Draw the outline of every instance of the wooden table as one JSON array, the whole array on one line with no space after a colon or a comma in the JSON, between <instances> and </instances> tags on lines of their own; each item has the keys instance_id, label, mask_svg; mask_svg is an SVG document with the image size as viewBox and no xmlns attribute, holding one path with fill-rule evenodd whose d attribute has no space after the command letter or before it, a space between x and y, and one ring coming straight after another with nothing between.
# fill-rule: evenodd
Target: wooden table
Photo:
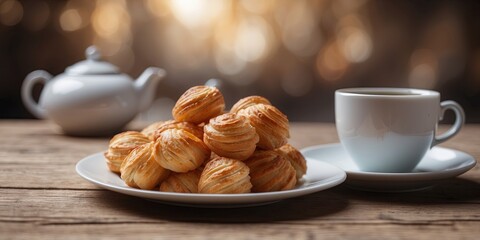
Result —
<instances>
[{"instance_id":1,"label":"wooden table","mask_svg":"<svg viewBox=\"0 0 480 240\"><path fill-rule=\"evenodd\" d=\"M476 167L459 177L447 181L428 190L408 193L374 193L351 190L343 185L324 191L264 206L232 209L204 209L165 205L101 189L86 181L75 173L75 164L82 158L107 148L108 138L77 138L64 136L55 131L53 124L47 121L23 120L0 120L0 239L22 238L27 239L41 238L46 239L144 238L187 239L257 239L263 237L270 239L315 239L319 238L336 239L343 238L350 239L393 238L416 239L480 239L480 166ZM310 123L291 123L291 144L300 148L311 145L338 142L334 124ZM442 145L467 152L476 158L480 159L480 125L467 125L458 136Z\"/></svg>"}]
</instances>

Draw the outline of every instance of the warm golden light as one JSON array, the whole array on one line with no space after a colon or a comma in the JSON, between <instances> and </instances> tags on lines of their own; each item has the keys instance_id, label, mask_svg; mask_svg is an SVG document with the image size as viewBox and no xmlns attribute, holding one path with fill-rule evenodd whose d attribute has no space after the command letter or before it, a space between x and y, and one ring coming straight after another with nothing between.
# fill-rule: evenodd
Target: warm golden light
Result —
<instances>
[{"instance_id":1,"label":"warm golden light","mask_svg":"<svg viewBox=\"0 0 480 240\"><path fill-rule=\"evenodd\" d=\"M82 24L82 19L77 9L66 9L60 16L60 25L63 31L75 31L81 28Z\"/></svg>"},{"instance_id":2,"label":"warm golden light","mask_svg":"<svg viewBox=\"0 0 480 240\"><path fill-rule=\"evenodd\" d=\"M408 81L410 87L419 88L431 89L435 87L437 80L438 76L437 71L438 62L437 58L432 50L428 49L419 49L414 51L410 59L410 71Z\"/></svg>"},{"instance_id":3,"label":"warm golden light","mask_svg":"<svg viewBox=\"0 0 480 240\"><path fill-rule=\"evenodd\" d=\"M136 78L147 66L159 66L169 73L157 95L174 99L181 89L205 83L206 79L217 78L221 80L230 100L244 95L262 92L284 106L294 106L294 102L326 101L328 92L340 87L381 86L423 88L449 92L449 89L462 89L472 100L480 94L480 50L476 47L474 14L469 4L463 5L452 1L424 4L370 0L126 0L0 0L0 39L4 44L5 76L12 77L10 72L22 70L29 66L40 65L56 70L63 69L83 57L83 49L91 44L100 49L103 60L109 61L131 76ZM55 48L68 50L65 63L59 62L57 57L49 53ZM418 17L418 7L429 8L428 14ZM308 107L294 111L307 114ZM19 68L9 65L22 63L26 66ZM317 117L323 114L319 112L312 115Z\"/></svg>"},{"instance_id":4,"label":"warm golden light","mask_svg":"<svg viewBox=\"0 0 480 240\"><path fill-rule=\"evenodd\" d=\"M198 28L207 27L215 21L226 9L230 3L230 1L224 0L171 0L170 3L172 12L177 19L185 26L189 28Z\"/></svg>"},{"instance_id":5,"label":"warm golden light","mask_svg":"<svg viewBox=\"0 0 480 240\"><path fill-rule=\"evenodd\" d=\"M371 54L373 46L370 37L366 32L359 28L353 27L345 27L340 31L339 36L341 43L342 51L346 59L351 62L357 63L362 62L369 58Z\"/></svg>"},{"instance_id":6,"label":"warm golden light","mask_svg":"<svg viewBox=\"0 0 480 240\"><path fill-rule=\"evenodd\" d=\"M5 25L10 26L16 25L18 23L22 20L23 14L24 13L22 4L19 2L15 0L6 0L2 2L0 2L0 22Z\"/></svg>"},{"instance_id":7,"label":"warm golden light","mask_svg":"<svg viewBox=\"0 0 480 240\"><path fill-rule=\"evenodd\" d=\"M251 17L240 23L237 30L234 45L235 54L240 58L246 61L254 61L264 57L267 52L267 47L269 35L269 26L264 20L259 17Z\"/></svg>"},{"instance_id":8,"label":"warm golden light","mask_svg":"<svg viewBox=\"0 0 480 240\"><path fill-rule=\"evenodd\" d=\"M340 79L344 74L348 66L348 62L343 55L337 42L334 42L327 45L322 54L321 52L317 57L317 61L316 64L318 73L327 81L332 81Z\"/></svg>"},{"instance_id":9,"label":"warm golden light","mask_svg":"<svg viewBox=\"0 0 480 240\"><path fill-rule=\"evenodd\" d=\"M321 42L321 37L317 25L318 23L312 8L304 1L295 1L290 9L282 14L284 15L281 19L280 27L282 28L282 39L286 48L293 53L299 56L310 56L315 54L319 49Z\"/></svg>"},{"instance_id":10,"label":"warm golden light","mask_svg":"<svg viewBox=\"0 0 480 240\"><path fill-rule=\"evenodd\" d=\"M272 0L260 0L262 1L254 0L241 0L240 3L244 9L245 8L247 11L258 14L263 14L269 11L274 5L274 1Z\"/></svg>"},{"instance_id":11,"label":"warm golden light","mask_svg":"<svg viewBox=\"0 0 480 240\"><path fill-rule=\"evenodd\" d=\"M408 81L409 81L409 86L412 87L417 88L430 89L434 88L436 81L436 74L435 70L431 65L425 64L421 64L416 66L411 70Z\"/></svg>"},{"instance_id":12,"label":"warm golden light","mask_svg":"<svg viewBox=\"0 0 480 240\"><path fill-rule=\"evenodd\" d=\"M246 61L243 60L238 58L232 51L229 51L225 49L217 49L217 51L215 51L215 55L214 57L217 70L223 74L228 75L234 75L238 74L246 68Z\"/></svg>"},{"instance_id":13,"label":"warm golden light","mask_svg":"<svg viewBox=\"0 0 480 240\"><path fill-rule=\"evenodd\" d=\"M127 8L127 4L125 1L105 0L98 0L91 16L91 22L96 35L93 40L93 44L100 48L105 59L120 67L123 71L127 71L133 67L135 63L135 55L131 47L132 43L131 22L131 18Z\"/></svg>"},{"instance_id":14,"label":"warm golden light","mask_svg":"<svg viewBox=\"0 0 480 240\"><path fill-rule=\"evenodd\" d=\"M335 16L340 17L344 15L346 15L352 12L354 12L368 1L369 0L335 0L333 1L332 2L332 11Z\"/></svg>"},{"instance_id":15,"label":"warm golden light","mask_svg":"<svg viewBox=\"0 0 480 240\"><path fill-rule=\"evenodd\" d=\"M120 35L124 33L129 30L130 24L130 17L125 8L120 2L112 1L106 1L97 3L98 5L94 11L92 15L92 21L93 27L96 33L102 37L107 38L113 37L116 35Z\"/></svg>"},{"instance_id":16,"label":"warm golden light","mask_svg":"<svg viewBox=\"0 0 480 240\"><path fill-rule=\"evenodd\" d=\"M179 68L197 70L213 65L218 72L238 84L249 84L253 82L269 59L276 58L283 48L300 59L316 56L316 70L323 79L329 81L337 80L344 75L350 63L360 63L365 61L371 56L373 49L372 39L363 20L357 14L358 10L366 1L352 4L344 0L338 3L326 4L322 2L312 2L304 0L279 2L274 0L257 1L253 0L143 0L144 11L151 14L155 21L163 22L155 32L155 40L144 40L149 44L158 44L162 51L151 52L145 47L140 47L148 59L168 59L168 65L175 70ZM131 49L133 38L130 23L130 14L136 14L125 1L98 0L90 20L96 34L95 43L105 49L106 56L120 56L124 49ZM286 93L292 96L301 96L307 93L312 77L307 75L301 79L310 79L303 82L299 80L295 81L292 77L285 77L279 80ZM324 23L333 33L334 40L328 38L328 33L324 37L321 27ZM327 22L322 18L325 8L335 8L336 13L325 18ZM281 67L287 67L285 61L280 61ZM323 46L325 41L331 42L327 46Z\"/></svg>"},{"instance_id":17,"label":"warm golden light","mask_svg":"<svg viewBox=\"0 0 480 240\"><path fill-rule=\"evenodd\" d=\"M263 18L253 15L248 14L238 20L229 18L217 24L213 38L214 42L213 48L215 65L218 71L225 75L238 76L242 73L254 71L249 66L250 61L256 64L262 64L258 62L267 57L275 45L273 29ZM239 84L243 84L254 81L255 79L246 80L243 77Z\"/></svg>"},{"instance_id":18,"label":"warm golden light","mask_svg":"<svg viewBox=\"0 0 480 240\"><path fill-rule=\"evenodd\" d=\"M158 17L164 17L168 15L169 13L169 6L167 1L163 0L147 0L146 2L146 6L149 11L154 15Z\"/></svg>"}]
</instances>

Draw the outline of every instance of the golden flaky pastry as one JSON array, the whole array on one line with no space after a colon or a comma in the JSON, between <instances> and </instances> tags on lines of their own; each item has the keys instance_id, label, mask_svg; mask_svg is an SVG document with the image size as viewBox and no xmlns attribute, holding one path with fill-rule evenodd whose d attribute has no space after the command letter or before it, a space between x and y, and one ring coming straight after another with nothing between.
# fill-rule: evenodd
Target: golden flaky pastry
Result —
<instances>
[{"instance_id":1,"label":"golden flaky pastry","mask_svg":"<svg viewBox=\"0 0 480 240\"><path fill-rule=\"evenodd\" d=\"M118 134L113 137L110 141L108 150L104 154L109 169L114 172L119 173L121 165L127 155L135 148L139 146L150 142L150 139L146 136L139 132L133 131L127 131Z\"/></svg>"},{"instance_id":2,"label":"golden flaky pastry","mask_svg":"<svg viewBox=\"0 0 480 240\"><path fill-rule=\"evenodd\" d=\"M180 97L176 103L172 111L175 120L180 121L185 121L190 122L195 124L199 124L207 121L211 118L215 117L223 113L225 106L224 98L220 91L216 87L202 86L196 86L189 89L183 94Z\"/></svg>"},{"instance_id":3,"label":"golden flaky pastry","mask_svg":"<svg viewBox=\"0 0 480 240\"><path fill-rule=\"evenodd\" d=\"M149 125L142 130L141 133L148 137L150 140L154 140L154 134L157 129L166 122L162 121L158 121Z\"/></svg>"},{"instance_id":4,"label":"golden flaky pastry","mask_svg":"<svg viewBox=\"0 0 480 240\"><path fill-rule=\"evenodd\" d=\"M154 159L152 155L153 147L153 143L148 143L134 149L125 159L121 166L121 177L125 182L129 186L138 188L143 189L152 189L156 187L159 183L169 175L169 171L160 166Z\"/></svg>"},{"instance_id":5,"label":"golden flaky pastry","mask_svg":"<svg viewBox=\"0 0 480 240\"><path fill-rule=\"evenodd\" d=\"M171 173L168 178L163 181L160 186L159 190L165 192L189 193L198 193L198 185L200 177L201 172L197 170L193 170L185 173Z\"/></svg>"},{"instance_id":6,"label":"golden flaky pastry","mask_svg":"<svg viewBox=\"0 0 480 240\"><path fill-rule=\"evenodd\" d=\"M282 156L289 161L292 166L295 170L296 172L296 176L297 180L301 178L306 174L307 168L306 161L303 155L295 148L291 145L287 143L283 146L275 150L276 151Z\"/></svg>"},{"instance_id":7,"label":"golden flaky pastry","mask_svg":"<svg viewBox=\"0 0 480 240\"><path fill-rule=\"evenodd\" d=\"M244 161L246 165L250 168L250 174L253 192L266 192L286 190L292 189L296 184L296 173L290 162L275 151L271 150L257 150L250 158Z\"/></svg>"},{"instance_id":8,"label":"golden flaky pastry","mask_svg":"<svg viewBox=\"0 0 480 240\"><path fill-rule=\"evenodd\" d=\"M255 130L244 116L237 115L233 113L227 113L211 119L208 124L204 126L204 142L209 148L219 156L241 160L247 159L254 151L259 138Z\"/></svg>"},{"instance_id":9,"label":"golden flaky pastry","mask_svg":"<svg viewBox=\"0 0 480 240\"><path fill-rule=\"evenodd\" d=\"M287 139L289 136L289 123L287 117L275 107L270 105L260 104L256 104L239 111L238 114L247 118L252 126L256 129L256 131L259 136L259 141L257 144L258 147L263 149L272 150L280 147L287 143Z\"/></svg>"},{"instance_id":10,"label":"golden flaky pastry","mask_svg":"<svg viewBox=\"0 0 480 240\"><path fill-rule=\"evenodd\" d=\"M237 160L221 157L213 159L205 166L200 178L198 188L199 193L222 194L249 193L251 189L252 185L250 181L249 168L242 162Z\"/></svg>"},{"instance_id":11,"label":"golden flaky pastry","mask_svg":"<svg viewBox=\"0 0 480 240\"><path fill-rule=\"evenodd\" d=\"M201 165L206 160L210 157L210 150L203 142L203 141L187 131L182 129L167 129L161 133L155 142L154 149L154 158L164 168L177 172L187 172L195 169Z\"/></svg>"},{"instance_id":12,"label":"golden flaky pastry","mask_svg":"<svg viewBox=\"0 0 480 240\"><path fill-rule=\"evenodd\" d=\"M269 100L263 97L259 96L250 96L241 99L233 105L233 106L230 111L230 112L234 113L238 113L241 109L244 109L250 106L258 104L272 105Z\"/></svg>"},{"instance_id":13,"label":"golden flaky pastry","mask_svg":"<svg viewBox=\"0 0 480 240\"><path fill-rule=\"evenodd\" d=\"M187 131L194 135L200 139L203 139L203 128L189 122L181 122L173 120L170 120L163 123L163 124L158 127L153 135L153 140L157 139L162 132L168 129L182 129Z\"/></svg>"},{"instance_id":14,"label":"golden flaky pastry","mask_svg":"<svg viewBox=\"0 0 480 240\"><path fill-rule=\"evenodd\" d=\"M197 170L201 172L202 172L208 162L209 162L214 159L219 157L221 156L219 156L215 153L212 150L210 157L202 163L203 164L196 169Z\"/></svg>"}]
</instances>

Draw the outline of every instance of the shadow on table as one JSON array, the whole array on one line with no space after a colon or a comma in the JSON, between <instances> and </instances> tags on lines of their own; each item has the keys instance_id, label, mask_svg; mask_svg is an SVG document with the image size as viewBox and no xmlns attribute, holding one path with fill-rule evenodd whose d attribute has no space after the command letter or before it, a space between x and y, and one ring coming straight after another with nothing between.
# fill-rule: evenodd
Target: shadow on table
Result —
<instances>
[{"instance_id":1,"label":"shadow on table","mask_svg":"<svg viewBox=\"0 0 480 240\"><path fill-rule=\"evenodd\" d=\"M143 199L120 194L108 191L98 191L99 196L95 198L112 208L119 211L155 220L161 220L185 222L244 223L256 223L307 219L325 217L343 211L350 205L350 201L354 202L361 201L381 202L400 205L420 205L427 206L433 204L437 206L442 204L447 205L454 203L476 202L480 201L480 184L474 181L460 178L455 178L440 183L432 188L414 192L390 193L367 192L350 189L344 184L335 188L301 197L289 199L266 205L253 207L233 208L204 208L176 206L154 202Z\"/></svg>"},{"instance_id":2,"label":"shadow on table","mask_svg":"<svg viewBox=\"0 0 480 240\"><path fill-rule=\"evenodd\" d=\"M131 214L140 215L147 218L173 221L188 222L206 222L229 223L253 223L296 220L327 216L343 210L348 206L348 199L345 198L330 190L328 190L301 197L279 201L279 202L261 206L234 208L204 208L176 206L149 201L142 199L119 194L107 191L99 191L100 196L97 198L107 202L105 204L117 210L123 211Z\"/></svg>"},{"instance_id":3,"label":"shadow on table","mask_svg":"<svg viewBox=\"0 0 480 240\"><path fill-rule=\"evenodd\" d=\"M465 202L475 202L480 201L480 183L473 181L457 177L455 178L443 181L432 187L423 190L410 192L392 193L368 192L351 189L345 186L337 189L337 193L348 199L366 201L385 202L408 205L429 204L445 204Z\"/></svg>"}]
</instances>

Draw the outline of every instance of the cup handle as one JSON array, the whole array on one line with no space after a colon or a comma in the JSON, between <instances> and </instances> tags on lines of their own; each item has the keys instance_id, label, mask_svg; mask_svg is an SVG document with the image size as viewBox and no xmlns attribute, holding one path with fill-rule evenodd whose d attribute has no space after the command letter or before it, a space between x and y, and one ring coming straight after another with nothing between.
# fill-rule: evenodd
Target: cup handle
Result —
<instances>
[{"instance_id":1,"label":"cup handle","mask_svg":"<svg viewBox=\"0 0 480 240\"><path fill-rule=\"evenodd\" d=\"M431 146L432 147L445 141L456 135L460 130L463 126L465 121L465 114L463 109L457 102L448 100L450 101L444 101L440 103L441 110L440 113L440 120L442 120L444 115L445 111L450 109L450 110L454 111L456 117L453 126L447 131L439 136L435 136L434 140Z\"/></svg>"},{"instance_id":2,"label":"cup handle","mask_svg":"<svg viewBox=\"0 0 480 240\"><path fill-rule=\"evenodd\" d=\"M44 119L48 116L44 108L40 107L38 103L34 101L32 94L32 90L35 84L40 83L45 85L53 78L48 72L41 70L37 70L28 74L22 85L21 93L22 99L27 109L36 117L42 119Z\"/></svg>"}]
</instances>

